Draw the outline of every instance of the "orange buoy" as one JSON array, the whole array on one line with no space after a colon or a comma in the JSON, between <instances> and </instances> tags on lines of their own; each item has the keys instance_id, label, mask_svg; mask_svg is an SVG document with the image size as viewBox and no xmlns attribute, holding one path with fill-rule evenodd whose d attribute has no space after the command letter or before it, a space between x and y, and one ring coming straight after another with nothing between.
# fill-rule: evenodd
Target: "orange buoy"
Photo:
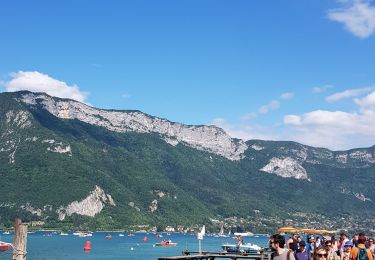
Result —
<instances>
[{"instance_id":1,"label":"orange buoy","mask_svg":"<svg viewBox=\"0 0 375 260\"><path fill-rule=\"evenodd\" d=\"M91 251L91 242L89 241L87 241L85 242L84 251L87 252Z\"/></svg>"}]
</instances>

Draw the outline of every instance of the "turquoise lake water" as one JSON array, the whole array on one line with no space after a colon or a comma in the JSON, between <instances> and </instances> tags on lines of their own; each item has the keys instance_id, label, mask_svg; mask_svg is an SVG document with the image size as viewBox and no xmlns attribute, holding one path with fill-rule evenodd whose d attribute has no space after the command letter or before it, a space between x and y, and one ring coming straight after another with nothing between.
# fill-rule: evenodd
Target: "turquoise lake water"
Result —
<instances>
[{"instance_id":1,"label":"turquoise lake water","mask_svg":"<svg viewBox=\"0 0 375 260\"><path fill-rule=\"evenodd\" d=\"M183 250L198 251L198 241L194 234L183 234L173 233L169 235L161 232L162 237L157 238L155 234L149 233L137 233L132 237L128 237L126 232L122 238L117 232L95 232L92 237L79 237L71 234L64 236L43 232L37 232L32 234L28 234L27 247L27 260L58 260L107 259L152 260L164 256L176 256L181 254ZM202 242L202 251L221 251L221 244L228 242L235 243L234 239L230 237L219 237L205 236ZM251 242L263 247L267 247L268 237L264 236L245 237L245 242ZM179 245L172 247L155 247L154 244L164 239L170 239L175 242ZM0 232L0 240L6 242L13 242L13 235L5 235ZM9 250L0 254L0 259L12 259L12 252ZM86 254L83 250L86 241L91 241L91 251ZM111 239L104 238L107 233L113 234ZM147 238L147 242L143 242L145 235Z\"/></svg>"}]
</instances>

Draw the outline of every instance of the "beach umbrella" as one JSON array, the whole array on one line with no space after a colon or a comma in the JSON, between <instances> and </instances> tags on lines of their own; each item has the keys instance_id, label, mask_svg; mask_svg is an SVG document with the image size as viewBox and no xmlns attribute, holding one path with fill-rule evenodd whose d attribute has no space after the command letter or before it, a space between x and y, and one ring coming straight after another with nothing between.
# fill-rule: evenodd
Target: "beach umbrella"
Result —
<instances>
[{"instance_id":1,"label":"beach umbrella","mask_svg":"<svg viewBox=\"0 0 375 260\"><path fill-rule=\"evenodd\" d=\"M281 233L298 233L300 230L293 227L282 227L278 229L278 232Z\"/></svg>"}]
</instances>

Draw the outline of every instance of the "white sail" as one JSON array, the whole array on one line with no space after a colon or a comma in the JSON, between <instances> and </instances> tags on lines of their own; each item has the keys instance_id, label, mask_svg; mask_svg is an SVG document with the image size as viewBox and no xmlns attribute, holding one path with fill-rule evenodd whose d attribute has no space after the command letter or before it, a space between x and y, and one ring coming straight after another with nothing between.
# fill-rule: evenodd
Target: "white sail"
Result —
<instances>
[{"instance_id":1,"label":"white sail","mask_svg":"<svg viewBox=\"0 0 375 260\"><path fill-rule=\"evenodd\" d=\"M203 240L203 238L205 234L205 226L204 224L201 230L197 235L197 237L199 240Z\"/></svg>"},{"instance_id":2,"label":"white sail","mask_svg":"<svg viewBox=\"0 0 375 260\"><path fill-rule=\"evenodd\" d=\"M224 234L224 229L222 225L219 233L220 236L223 236Z\"/></svg>"}]
</instances>

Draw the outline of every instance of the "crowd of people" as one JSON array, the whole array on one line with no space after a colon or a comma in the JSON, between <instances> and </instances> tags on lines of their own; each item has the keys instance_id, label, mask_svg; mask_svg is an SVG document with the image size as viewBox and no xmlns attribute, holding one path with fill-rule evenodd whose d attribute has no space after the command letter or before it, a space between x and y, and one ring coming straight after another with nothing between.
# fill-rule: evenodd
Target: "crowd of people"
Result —
<instances>
[{"instance_id":1,"label":"crowd of people","mask_svg":"<svg viewBox=\"0 0 375 260\"><path fill-rule=\"evenodd\" d=\"M298 235L292 235L286 242L284 235L276 234L270 237L269 245L272 251L272 259L275 260L374 260L375 252L375 247L374 238L369 238L363 233L355 234L350 240L347 234L342 233L338 239L334 236L329 237L327 236L315 237L311 235L307 236L306 241L301 239L303 238Z\"/></svg>"}]
</instances>

